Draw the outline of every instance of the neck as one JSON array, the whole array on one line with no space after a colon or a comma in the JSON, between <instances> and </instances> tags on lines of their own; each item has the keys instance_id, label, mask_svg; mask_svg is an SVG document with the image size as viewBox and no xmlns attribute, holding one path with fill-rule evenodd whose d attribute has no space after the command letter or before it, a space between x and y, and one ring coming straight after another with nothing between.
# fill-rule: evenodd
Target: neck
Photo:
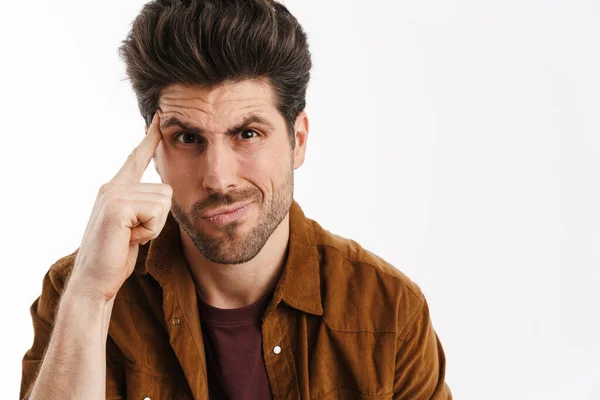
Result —
<instances>
[{"instance_id":1,"label":"neck","mask_svg":"<svg viewBox=\"0 0 600 400\"><path fill-rule=\"evenodd\" d=\"M269 238L259 253L251 260L245 263L233 265L213 263L205 258L182 228L180 227L183 251L197 288L204 302L214 307L228 309L244 307L257 301L269 292L273 290L283 268L287 254L289 235L289 212Z\"/></svg>"}]
</instances>

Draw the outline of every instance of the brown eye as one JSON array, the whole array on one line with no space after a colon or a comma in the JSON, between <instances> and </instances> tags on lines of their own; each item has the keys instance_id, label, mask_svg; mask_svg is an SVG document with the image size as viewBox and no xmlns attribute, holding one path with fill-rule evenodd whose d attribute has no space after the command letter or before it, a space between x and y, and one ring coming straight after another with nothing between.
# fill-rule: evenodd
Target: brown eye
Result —
<instances>
[{"instance_id":1,"label":"brown eye","mask_svg":"<svg viewBox=\"0 0 600 400\"><path fill-rule=\"evenodd\" d=\"M198 143L194 140L197 138L197 135L190 133L180 133L176 135L175 139L183 143L187 144ZM180 140L180 138L183 138L183 140Z\"/></svg>"}]
</instances>

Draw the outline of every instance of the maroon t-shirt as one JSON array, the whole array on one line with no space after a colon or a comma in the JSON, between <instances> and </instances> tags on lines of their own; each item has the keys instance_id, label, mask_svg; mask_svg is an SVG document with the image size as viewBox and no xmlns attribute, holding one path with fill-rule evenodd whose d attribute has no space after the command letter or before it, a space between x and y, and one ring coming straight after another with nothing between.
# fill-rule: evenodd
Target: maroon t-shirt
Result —
<instances>
[{"instance_id":1,"label":"maroon t-shirt","mask_svg":"<svg viewBox=\"0 0 600 400\"><path fill-rule=\"evenodd\" d=\"M198 293L200 317L202 328L206 358L209 398L213 400L219 400L272 399L262 348L261 318L272 296L272 291L256 302L245 307L234 309L220 309L206 304Z\"/></svg>"}]
</instances>

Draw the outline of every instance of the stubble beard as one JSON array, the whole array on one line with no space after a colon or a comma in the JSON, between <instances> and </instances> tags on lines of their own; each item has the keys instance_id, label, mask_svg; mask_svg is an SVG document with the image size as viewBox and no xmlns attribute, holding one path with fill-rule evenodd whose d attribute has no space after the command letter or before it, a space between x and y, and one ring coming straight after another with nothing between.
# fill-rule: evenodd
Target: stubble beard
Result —
<instances>
[{"instance_id":1,"label":"stubble beard","mask_svg":"<svg viewBox=\"0 0 600 400\"><path fill-rule=\"evenodd\" d=\"M267 204L265 209L259 208L258 222L250 231L242 233L239 222L234 222L218 228L220 234L216 235L208 233L198 228L200 219L199 210L199 202L193 205L188 215L173 197L172 202L172 213L175 219L184 230L204 257L214 263L231 265L244 263L253 259L262 249L273 233L289 212L293 198L293 168L290 168L285 181L273 194L271 201ZM219 198L219 204L230 204L250 200L255 201L250 207L260 207L264 204L262 192L257 189L250 192L244 191L246 197L225 195L212 195Z\"/></svg>"}]
</instances>

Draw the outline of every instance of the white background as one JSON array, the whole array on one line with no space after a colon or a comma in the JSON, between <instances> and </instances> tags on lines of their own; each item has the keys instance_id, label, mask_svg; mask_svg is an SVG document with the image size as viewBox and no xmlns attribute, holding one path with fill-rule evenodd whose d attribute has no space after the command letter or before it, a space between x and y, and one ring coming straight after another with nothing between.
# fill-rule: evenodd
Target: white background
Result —
<instances>
[{"instance_id":1,"label":"white background","mask_svg":"<svg viewBox=\"0 0 600 400\"><path fill-rule=\"evenodd\" d=\"M447 379L456 399L600 399L600 187L600 3L596 1L474 0L405 1L289 0L285 2L307 31L314 65L307 101L311 126L306 163L296 174L295 197L307 215L332 232L351 238L398 267L421 286L430 304L433 323L447 354ZM31 0L26 2L4 1L0 12L1 126L0 156L2 227L0 237L3 273L0 293L3 310L0 387L2 399L18 397L22 357L34 339L28 307L40 293L42 277L52 263L78 247L100 185L111 178L143 135L143 123L116 50L144 1L99 1ZM151 166L143 180L160 182Z\"/></svg>"}]
</instances>

